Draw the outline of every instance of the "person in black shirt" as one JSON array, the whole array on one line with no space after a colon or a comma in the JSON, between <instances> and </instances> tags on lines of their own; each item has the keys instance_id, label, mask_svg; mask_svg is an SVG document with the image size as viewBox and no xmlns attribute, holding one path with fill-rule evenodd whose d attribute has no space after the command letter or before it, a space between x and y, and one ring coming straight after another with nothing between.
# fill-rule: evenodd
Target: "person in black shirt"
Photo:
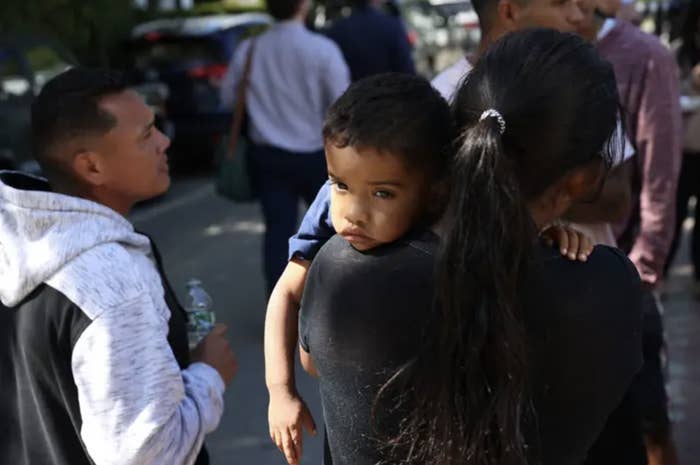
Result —
<instances>
[{"instance_id":1,"label":"person in black shirt","mask_svg":"<svg viewBox=\"0 0 700 465\"><path fill-rule=\"evenodd\" d=\"M571 262L537 241L536 232L577 202L594 198L610 164L619 103L612 69L590 46L574 35L535 29L510 35L496 43L482 58L458 92L452 109L459 132L457 156L451 167L451 197L441 228L442 243L435 258L436 238L420 230L389 243L368 243L369 247L357 247L352 234L336 236L323 247L309 269L300 318L302 358L309 371L319 374L330 449L334 465L374 463L516 465L541 462L546 465L579 465L641 365L640 277L625 256L612 248L598 246L585 264ZM331 198L331 214L334 220L335 191ZM354 162L361 163L362 154L355 154Z\"/></svg>"},{"instance_id":2,"label":"person in black shirt","mask_svg":"<svg viewBox=\"0 0 700 465\"><path fill-rule=\"evenodd\" d=\"M407 32L399 16L392 16L381 11L374 0L353 0L351 14L334 22L325 34L339 46L348 65L353 82L372 75L389 72L416 73L412 55L412 51Z\"/></svg>"}]
</instances>

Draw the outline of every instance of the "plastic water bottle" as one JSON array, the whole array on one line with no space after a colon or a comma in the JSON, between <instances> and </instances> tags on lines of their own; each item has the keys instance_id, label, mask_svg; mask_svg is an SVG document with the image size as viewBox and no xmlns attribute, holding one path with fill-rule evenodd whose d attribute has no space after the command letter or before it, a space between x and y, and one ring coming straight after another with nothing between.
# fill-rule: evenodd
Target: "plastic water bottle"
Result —
<instances>
[{"instance_id":1,"label":"plastic water bottle","mask_svg":"<svg viewBox=\"0 0 700 465\"><path fill-rule=\"evenodd\" d=\"M187 324L188 342L191 351L213 328L215 323L215 315L212 309L213 303L212 299L207 292L203 289L201 280L196 279L190 279L187 283L187 302L185 308L188 318Z\"/></svg>"}]
</instances>

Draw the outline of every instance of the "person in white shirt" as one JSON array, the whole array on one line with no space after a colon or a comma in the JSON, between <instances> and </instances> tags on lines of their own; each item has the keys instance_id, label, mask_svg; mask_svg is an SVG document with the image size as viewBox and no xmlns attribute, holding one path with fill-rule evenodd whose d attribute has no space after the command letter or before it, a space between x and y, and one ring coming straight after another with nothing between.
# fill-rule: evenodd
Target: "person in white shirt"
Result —
<instances>
[{"instance_id":1,"label":"person in white shirt","mask_svg":"<svg viewBox=\"0 0 700 465\"><path fill-rule=\"evenodd\" d=\"M223 105L233 106L237 89L250 52L252 60L248 85L245 96L249 138L251 143L248 154L261 202L266 228L264 243L264 271L269 293L287 264L287 240L295 232L299 198L310 203L327 177L323 150L322 123L326 110L350 84L350 72L337 45L329 39L306 29L304 23L309 7L309 0L267 0L268 11L277 21L268 31L239 45L234 54L222 84L221 97Z\"/></svg>"}]
</instances>

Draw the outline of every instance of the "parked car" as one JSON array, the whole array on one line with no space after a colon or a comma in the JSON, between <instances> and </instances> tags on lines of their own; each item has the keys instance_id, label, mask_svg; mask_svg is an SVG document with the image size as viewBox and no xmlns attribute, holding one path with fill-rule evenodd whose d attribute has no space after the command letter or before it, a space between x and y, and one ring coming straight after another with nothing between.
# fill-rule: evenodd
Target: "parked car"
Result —
<instances>
[{"instance_id":1,"label":"parked car","mask_svg":"<svg viewBox=\"0 0 700 465\"><path fill-rule=\"evenodd\" d=\"M189 168L211 162L216 148L222 136L229 128L231 111L223 107L219 98L220 85L234 50L242 40L268 27L272 22L271 17L263 13L241 13L243 14L160 19L139 25L134 28L127 44L127 66L131 71L134 88L143 94L146 100L154 109L162 125L162 129L173 139L170 153L174 166Z\"/></svg>"},{"instance_id":2,"label":"parked car","mask_svg":"<svg viewBox=\"0 0 700 465\"><path fill-rule=\"evenodd\" d=\"M39 172L38 164L32 158L30 116L32 101L47 81L76 64L74 56L58 43L47 37L35 35L9 35L0 37L0 169L16 169L35 173Z\"/></svg>"}]
</instances>

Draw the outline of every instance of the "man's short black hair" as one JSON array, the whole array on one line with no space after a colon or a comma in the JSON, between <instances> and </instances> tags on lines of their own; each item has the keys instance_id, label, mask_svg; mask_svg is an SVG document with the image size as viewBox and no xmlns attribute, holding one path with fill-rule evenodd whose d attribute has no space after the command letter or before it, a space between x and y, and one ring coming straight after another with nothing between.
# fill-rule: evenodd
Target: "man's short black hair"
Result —
<instances>
[{"instance_id":1,"label":"man's short black hair","mask_svg":"<svg viewBox=\"0 0 700 465\"><path fill-rule=\"evenodd\" d=\"M449 106L442 96L423 78L407 74L387 73L367 77L352 84L348 89L329 109L324 125L323 134L326 143L339 147L370 148L402 157L408 165L431 169L440 175L444 173L451 154L454 132Z\"/></svg>"},{"instance_id":2,"label":"man's short black hair","mask_svg":"<svg viewBox=\"0 0 700 465\"><path fill-rule=\"evenodd\" d=\"M116 124L115 117L100 108L99 103L103 97L122 92L127 89L127 82L123 72L75 67L57 76L46 83L32 104L31 115L32 138L35 157L45 174L50 178L58 176L64 177L69 174L64 172L65 160L58 160L56 155L61 145L77 137L94 134L101 135L112 129Z\"/></svg>"},{"instance_id":3,"label":"man's short black hair","mask_svg":"<svg viewBox=\"0 0 700 465\"><path fill-rule=\"evenodd\" d=\"M266 0L267 11L278 21L282 21L290 19L295 16L299 9L303 0Z\"/></svg>"}]
</instances>

